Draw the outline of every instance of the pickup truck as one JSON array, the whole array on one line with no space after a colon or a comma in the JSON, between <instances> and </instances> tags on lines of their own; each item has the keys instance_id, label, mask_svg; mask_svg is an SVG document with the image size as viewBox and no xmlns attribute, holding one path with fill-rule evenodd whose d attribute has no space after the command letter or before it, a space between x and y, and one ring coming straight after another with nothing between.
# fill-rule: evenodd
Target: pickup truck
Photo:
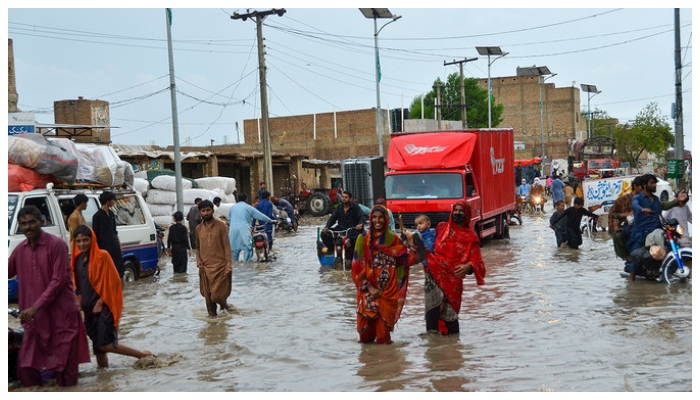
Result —
<instances>
[{"instance_id":1,"label":"pickup truck","mask_svg":"<svg viewBox=\"0 0 700 400\"><path fill-rule=\"evenodd\" d=\"M448 221L452 205L458 200L464 200L470 205L472 212L471 225L481 239L509 237L509 223L511 215L516 212L514 170L514 138L512 128L499 128L411 133L396 133L392 135L388 152L387 163L389 170L385 175L385 186L387 206L395 215L401 215L405 227L414 227L414 218L420 214L427 214L435 227L439 222Z\"/></svg>"},{"instance_id":2,"label":"pickup truck","mask_svg":"<svg viewBox=\"0 0 700 400\"><path fill-rule=\"evenodd\" d=\"M156 227L151 214L143 197L137 192L125 190L115 191L117 202L112 209L116 216L119 236L122 246L124 269L123 280L127 282L159 273ZM70 251L70 239L67 224L68 217L74 209L72 198L80 192L88 196L88 207L82 214L91 227L93 214L100 208L99 195L103 189L84 189L54 188L51 182L46 189L36 189L24 192L8 192L8 255L12 253L13 249L26 238L19 228L17 218L17 211L26 205L33 205L40 209L46 220L43 230L64 239Z\"/></svg>"}]
</instances>

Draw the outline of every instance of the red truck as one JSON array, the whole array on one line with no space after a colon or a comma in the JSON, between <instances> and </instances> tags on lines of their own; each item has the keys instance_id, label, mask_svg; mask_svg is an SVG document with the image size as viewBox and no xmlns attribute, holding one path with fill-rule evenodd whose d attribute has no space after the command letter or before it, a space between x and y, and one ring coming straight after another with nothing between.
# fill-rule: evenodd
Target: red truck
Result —
<instances>
[{"instance_id":1,"label":"red truck","mask_svg":"<svg viewBox=\"0 0 700 400\"><path fill-rule=\"evenodd\" d=\"M388 150L387 163L389 170L385 175L386 206L393 212L396 222L400 214L406 227L414 227L414 218L420 214L428 214L434 227L440 222L449 220L451 205L461 198L470 205L472 212L471 225L482 239L507 237L510 218L515 212L514 151L514 138L512 128L502 129L480 129L392 134Z\"/></svg>"}]
</instances>

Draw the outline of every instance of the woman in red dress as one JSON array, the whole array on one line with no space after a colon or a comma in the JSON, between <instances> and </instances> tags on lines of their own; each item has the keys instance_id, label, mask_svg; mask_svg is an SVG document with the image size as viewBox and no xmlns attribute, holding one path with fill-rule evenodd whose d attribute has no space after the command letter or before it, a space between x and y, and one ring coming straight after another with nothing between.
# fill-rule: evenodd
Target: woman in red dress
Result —
<instances>
[{"instance_id":1,"label":"woman in red dress","mask_svg":"<svg viewBox=\"0 0 700 400\"><path fill-rule=\"evenodd\" d=\"M425 292L425 306L426 328L428 332L439 332L444 335L459 333L458 315L460 310L463 290L463 278L467 275L475 275L477 285L484 285L485 266L481 255L479 237L470 227L471 209L465 201L460 200L453 205L449 221L439 223L436 228L436 236L434 252L428 253L426 258L427 262Z\"/></svg>"}]
</instances>

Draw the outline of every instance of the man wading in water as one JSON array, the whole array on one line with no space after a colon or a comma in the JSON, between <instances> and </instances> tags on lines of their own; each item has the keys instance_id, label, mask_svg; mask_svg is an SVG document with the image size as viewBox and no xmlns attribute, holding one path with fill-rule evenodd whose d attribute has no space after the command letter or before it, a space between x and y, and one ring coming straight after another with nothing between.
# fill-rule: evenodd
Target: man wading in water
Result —
<instances>
[{"instance_id":1,"label":"man wading in water","mask_svg":"<svg viewBox=\"0 0 700 400\"><path fill-rule=\"evenodd\" d=\"M227 303L227 299L231 292L232 284L232 253L230 243L228 239L228 228L224 222L214 219L214 207L211 201L204 200L198 205L203 222L196 227L197 265L199 270L200 286L200 292L205 299L207 310L210 317L217 317L217 303L223 310L232 311L232 307Z\"/></svg>"}]
</instances>

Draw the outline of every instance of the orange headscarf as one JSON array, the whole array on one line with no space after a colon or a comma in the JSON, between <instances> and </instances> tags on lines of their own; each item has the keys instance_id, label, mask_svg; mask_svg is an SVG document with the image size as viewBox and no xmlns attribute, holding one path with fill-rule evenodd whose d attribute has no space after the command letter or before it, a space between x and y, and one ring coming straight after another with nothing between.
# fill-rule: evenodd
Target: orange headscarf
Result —
<instances>
[{"instance_id":1,"label":"orange headscarf","mask_svg":"<svg viewBox=\"0 0 700 400\"><path fill-rule=\"evenodd\" d=\"M123 306L122 283L121 279L111 257L107 251L99 249L94 232L90 228L91 238L91 245L88 262L88 276L90 283L96 292L112 312L114 319L114 328L118 326ZM75 269L76 259L81 254L76 245L74 240L72 240L71 264L73 284L76 288Z\"/></svg>"}]
</instances>

